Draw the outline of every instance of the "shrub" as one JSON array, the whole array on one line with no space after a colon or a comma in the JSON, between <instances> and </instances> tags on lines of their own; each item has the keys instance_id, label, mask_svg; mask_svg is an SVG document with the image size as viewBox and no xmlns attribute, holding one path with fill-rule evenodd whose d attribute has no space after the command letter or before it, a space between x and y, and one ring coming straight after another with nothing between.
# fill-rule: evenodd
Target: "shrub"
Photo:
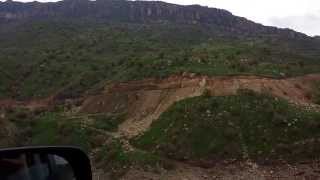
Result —
<instances>
[{"instance_id":1,"label":"shrub","mask_svg":"<svg viewBox=\"0 0 320 180\"><path fill-rule=\"evenodd\" d=\"M175 167L172 164L162 159L158 156L151 153L140 151L139 150L129 151L124 150L121 143L118 139L111 139L107 144L100 148L96 155L95 160L97 162L98 166L105 170L105 172L108 172L112 179L117 179L123 175L131 168L135 167L136 168L142 168L147 171L150 170L155 170L160 167L166 168L166 169Z\"/></svg>"},{"instance_id":2,"label":"shrub","mask_svg":"<svg viewBox=\"0 0 320 180\"><path fill-rule=\"evenodd\" d=\"M91 115L90 118L95 119L93 127L107 131L116 131L118 127L119 124L125 120L126 114L99 114L95 115Z\"/></svg>"},{"instance_id":3,"label":"shrub","mask_svg":"<svg viewBox=\"0 0 320 180\"><path fill-rule=\"evenodd\" d=\"M315 86L314 94L314 98L312 99L314 99L314 103L319 104L320 106L320 83L317 83Z\"/></svg>"},{"instance_id":4,"label":"shrub","mask_svg":"<svg viewBox=\"0 0 320 180\"><path fill-rule=\"evenodd\" d=\"M71 145L78 146L87 151L91 150L90 149L90 131L81 126L81 122L69 119L58 113L48 112L47 113L40 115L34 122L32 126L31 144L36 145Z\"/></svg>"},{"instance_id":5,"label":"shrub","mask_svg":"<svg viewBox=\"0 0 320 180\"><path fill-rule=\"evenodd\" d=\"M153 123L150 129L143 135L133 140L134 144L139 147L168 157L180 160L201 161L216 161L227 159L242 159L247 157L259 161L275 160L279 159L292 160L298 160L318 157L320 150L320 142L307 140L320 137L320 132L318 132L320 113L306 111L289 104L287 101L269 96L264 94L258 94L247 90L239 92L237 96L219 97L211 97L205 96L190 98L174 104L171 108L161 115L159 119ZM306 144L298 144L305 141L309 143ZM293 146L294 150L289 151Z\"/></svg>"}]
</instances>

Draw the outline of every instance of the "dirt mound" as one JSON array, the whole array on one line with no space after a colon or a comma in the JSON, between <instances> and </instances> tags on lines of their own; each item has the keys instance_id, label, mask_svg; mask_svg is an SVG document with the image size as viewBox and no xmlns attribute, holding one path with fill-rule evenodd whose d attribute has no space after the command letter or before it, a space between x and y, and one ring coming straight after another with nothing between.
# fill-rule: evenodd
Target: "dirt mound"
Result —
<instances>
[{"instance_id":1,"label":"dirt mound","mask_svg":"<svg viewBox=\"0 0 320 180\"><path fill-rule=\"evenodd\" d=\"M213 96L219 96L232 95L236 94L239 89L249 89L258 92L263 92L272 94L272 95L286 99L293 103L304 105L313 105L311 97L314 81L320 81L320 74L308 75L294 78L282 79L275 79L266 77L254 76L220 76L214 77L187 75L181 76L172 76L166 79L149 79L141 81L135 81L124 83L115 84L106 88L102 94L87 98L84 103L81 110L82 112L93 113L107 112L126 111L128 115L128 119L119 127L119 133L130 139L144 132L150 125L156 119L167 109L176 102L184 99L201 95L206 92Z\"/></svg>"}]
</instances>

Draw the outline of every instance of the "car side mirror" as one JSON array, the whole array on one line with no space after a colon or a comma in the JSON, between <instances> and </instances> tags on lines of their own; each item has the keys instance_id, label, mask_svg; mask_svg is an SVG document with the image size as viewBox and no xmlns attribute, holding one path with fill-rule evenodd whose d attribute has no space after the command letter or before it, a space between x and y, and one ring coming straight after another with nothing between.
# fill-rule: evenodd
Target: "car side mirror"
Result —
<instances>
[{"instance_id":1,"label":"car side mirror","mask_svg":"<svg viewBox=\"0 0 320 180\"><path fill-rule=\"evenodd\" d=\"M18 148L4 149L0 150L0 179L3 180L92 180L90 161L88 157L84 152L77 148L73 147L24 147Z\"/></svg>"}]
</instances>

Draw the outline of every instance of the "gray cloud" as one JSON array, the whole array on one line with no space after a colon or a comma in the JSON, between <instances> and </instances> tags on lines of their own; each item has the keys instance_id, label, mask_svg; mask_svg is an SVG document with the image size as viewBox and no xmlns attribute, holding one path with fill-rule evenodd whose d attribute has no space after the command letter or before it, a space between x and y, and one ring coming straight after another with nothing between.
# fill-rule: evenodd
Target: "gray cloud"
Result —
<instances>
[{"instance_id":1,"label":"gray cloud","mask_svg":"<svg viewBox=\"0 0 320 180\"><path fill-rule=\"evenodd\" d=\"M313 36L316 35L320 35L320 12L316 14L308 14L300 16L296 16L278 17L273 17L269 19L270 24L275 26L287 28L288 27L297 31L303 32Z\"/></svg>"}]
</instances>

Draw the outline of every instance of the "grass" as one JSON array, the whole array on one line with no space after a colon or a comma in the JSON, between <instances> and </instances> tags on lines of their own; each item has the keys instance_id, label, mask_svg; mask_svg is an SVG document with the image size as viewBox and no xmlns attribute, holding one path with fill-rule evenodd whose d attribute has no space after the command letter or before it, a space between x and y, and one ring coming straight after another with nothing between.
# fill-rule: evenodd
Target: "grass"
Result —
<instances>
[{"instance_id":1,"label":"grass","mask_svg":"<svg viewBox=\"0 0 320 180\"><path fill-rule=\"evenodd\" d=\"M79 96L97 84L108 81L124 81L155 77L163 78L173 74L187 72L208 75L218 75L246 73L279 77L300 75L310 73L319 72L320 64L316 56L282 47L288 43L279 42L275 45L264 39L232 39L216 37L200 27L192 26L159 25L147 26L132 24L94 25L86 27L73 23L69 24L54 22L50 23L32 23L6 35L0 43L0 97L12 96L16 98L44 97L59 91L63 97L74 97Z\"/></svg>"},{"instance_id":2,"label":"grass","mask_svg":"<svg viewBox=\"0 0 320 180\"><path fill-rule=\"evenodd\" d=\"M4 73L0 67L0 98L8 96L8 91L10 91L9 89L11 80L8 76L7 78L5 71Z\"/></svg>"},{"instance_id":3,"label":"grass","mask_svg":"<svg viewBox=\"0 0 320 180\"><path fill-rule=\"evenodd\" d=\"M168 169L173 168L172 164L164 160L159 156L144 151L136 150L128 152L124 150L119 140L112 138L101 131L109 132L116 131L118 126L124 119L125 114L100 114L80 116L75 118L71 118L63 113L62 108L56 108L55 112L42 112L39 114L35 114L29 111L22 109L17 109L8 113L8 118L17 128L21 136L19 139L11 139L19 143L14 146L37 145L45 146L50 145L68 145L77 146L89 153L94 149L99 149L95 156L95 163L102 169L109 173L113 180L120 177L131 168L135 167L155 172L160 168L164 168ZM88 120L94 120L85 126L84 123ZM101 130L99 132L89 127L92 127ZM0 146L7 145L5 144L0 144ZM3 143L7 143L5 140Z\"/></svg>"},{"instance_id":4,"label":"grass","mask_svg":"<svg viewBox=\"0 0 320 180\"><path fill-rule=\"evenodd\" d=\"M53 112L48 112L41 115L34 120L32 126L31 144L34 145L71 145L78 146L87 151L90 149L90 135L92 135L90 131L86 129L81 126L81 122L71 120L65 117L59 113Z\"/></svg>"},{"instance_id":5,"label":"grass","mask_svg":"<svg viewBox=\"0 0 320 180\"><path fill-rule=\"evenodd\" d=\"M106 141L111 137L102 131L107 132L116 130L117 126L121 121L118 121L120 116L111 116L96 115L92 125L85 116L80 116L76 118L71 118L61 112L57 111L58 112L45 112L34 118L30 126L31 128L31 133L29 136L30 141L29 144L36 145L68 145L77 146L88 152L95 148L99 147ZM94 128L100 129L101 131L96 131Z\"/></svg>"},{"instance_id":6,"label":"grass","mask_svg":"<svg viewBox=\"0 0 320 180\"><path fill-rule=\"evenodd\" d=\"M262 162L267 162L280 159L292 161L319 157L320 145L319 137L320 133L318 129L320 126L320 113L312 112L308 112L298 108L281 99L270 97L269 95L257 94L250 91L244 91L235 96L221 97L216 97L204 96L187 99L177 103L164 113L160 117L145 134L133 140L133 143L138 147L168 157L179 160L202 161L211 161L216 162L227 159L243 159L250 158Z\"/></svg>"},{"instance_id":7,"label":"grass","mask_svg":"<svg viewBox=\"0 0 320 180\"><path fill-rule=\"evenodd\" d=\"M173 164L164 160L160 157L156 155L147 152L136 150L128 152L124 150L119 140L117 139L111 139L109 143L101 147L95 156L95 160L100 168L104 169L104 171L109 173L110 177L113 179L118 179L123 175L131 168L142 168L147 171L155 171L160 168L170 169L174 168Z\"/></svg>"},{"instance_id":8,"label":"grass","mask_svg":"<svg viewBox=\"0 0 320 180\"><path fill-rule=\"evenodd\" d=\"M126 114L98 114L94 115L89 115L90 118L95 120L94 121L93 127L106 131L111 131L113 132L117 130L118 129L118 125L122 123L125 119Z\"/></svg>"},{"instance_id":9,"label":"grass","mask_svg":"<svg viewBox=\"0 0 320 180\"><path fill-rule=\"evenodd\" d=\"M315 103L319 105L320 105L320 83L318 82L315 84L314 91L313 99L314 103Z\"/></svg>"},{"instance_id":10,"label":"grass","mask_svg":"<svg viewBox=\"0 0 320 180\"><path fill-rule=\"evenodd\" d=\"M16 144L13 146L38 145L71 145L78 146L87 151L90 151L91 149L101 145L105 141L109 138L103 131L108 132L112 132L117 130L118 126L125 118L125 114L105 114L85 115L74 118L64 114L63 111L64 107L57 107L54 111L34 112L24 109L15 109L6 111L5 120L14 125L19 133L17 133L15 138ZM88 120L93 120L91 124ZM95 129L98 129L102 131L96 131Z\"/></svg>"},{"instance_id":11,"label":"grass","mask_svg":"<svg viewBox=\"0 0 320 180\"><path fill-rule=\"evenodd\" d=\"M0 121L2 121L2 133L7 131L7 133L1 135L1 139L7 139L7 141L13 142L10 144L1 144L0 142L0 147L4 147L7 148L8 146L11 147L23 146L27 145L29 138L31 135L30 130L31 132L31 126L32 122L34 119L36 112L32 112L26 109L21 108L18 108L14 109L8 109L0 110L0 114L4 116L0 118Z\"/></svg>"}]
</instances>

